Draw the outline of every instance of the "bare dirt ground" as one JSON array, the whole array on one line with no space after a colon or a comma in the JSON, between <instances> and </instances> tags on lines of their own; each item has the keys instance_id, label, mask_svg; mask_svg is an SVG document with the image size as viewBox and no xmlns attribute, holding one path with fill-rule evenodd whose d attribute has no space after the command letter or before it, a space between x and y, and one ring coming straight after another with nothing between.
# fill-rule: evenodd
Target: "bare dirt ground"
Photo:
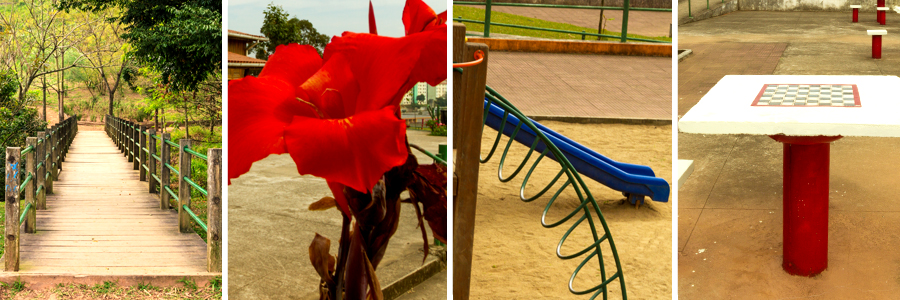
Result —
<instances>
[{"instance_id":1,"label":"bare dirt ground","mask_svg":"<svg viewBox=\"0 0 900 300\"><path fill-rule=\"evenodd\" d=\"M570 276L583 258L563 261L556 257L556 245L574 219L559 227L548 229L541 226L541 213L549 200L549 194L531 203L520 202L518 195L524 174L530 166L510 182L502 183L497 179L499 158L508 139L502 138L495 157L480 167L471 293L472 299L585 299L589 296L577 296L568 291L567 284ZM621 204L622 194L585 177L585 182L597 201L609 225L622 263L628 296L633 299L671 299L672 279L672 213L671 202L653 202L648 199L647 204L636 210L634 206ZM616 161L650 166L659 177L671 182L672 166L671 126L603 124L577 124L547 121L542 124ZM545 159L540 163L526 190L526 195L533 195L549 182L559 170L558 164ZM572 193L562 195L553 206L548 216L548 222L558 220L578 206L578 198ZM579 228L562 249L564 254L575 253L594 241ZM511 148L503 176L508 176L522 160L529 148L516 143ZM575 289L583 289L598 284L600 279L594 270L579 275L575 282ZM482 140L482 156L488 152L497 132L486 127ZM614 282L610 288L612 299L620 299L618 282ZM611 255L604 256L608 270L614 266ZM590 265L596 269L596 258Z\"/></svg>"}]
</instances>

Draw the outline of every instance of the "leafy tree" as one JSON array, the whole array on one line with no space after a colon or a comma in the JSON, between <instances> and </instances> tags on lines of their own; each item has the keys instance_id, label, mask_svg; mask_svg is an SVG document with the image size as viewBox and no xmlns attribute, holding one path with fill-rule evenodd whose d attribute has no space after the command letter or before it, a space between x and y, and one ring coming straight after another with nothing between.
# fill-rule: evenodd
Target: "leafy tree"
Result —
<instances>
[{"instance_id":1,"label":"leafy tree","mask_svg":"<svg viewBox=\"0 0 900 300\"><path fill-rule=\"evenodd\" d=\"M6 147L20 147L24 146L26 137L35 136L37 131L45 130L47 124L39 118L37 110L20 104L15 97L16 91L19 85L16 74L8 71L0 71L0 149L4 149L5 152ZM6 178L5 172L5 168L0 168L0 178ZM5 193L4 187L0 184L0 193Z\"/></svg>"},{"instance_id":2,"label":"leafy tree","mask_svg":"<svg viewBox=\"0 0 900 300\"><path fill-rule=\"evenodd\" d=\"M257 45L256 57L259 59L267 60L269 55L273 54L277 46L286 44L295 43L310 45L317 49L321 55L328 42L328 36L320 33L314 28L312 23L307 20L301 20L295 17L289 19L289 14L280 6L269 4L264 14L264 20L260 32L270 40L261 42Z\"/></svg>"},{"instance_id":3,"label":"leafy tree","mask_svg":"<svg viewBox=\"0 0 900 300\"><path fill-rule=\"evenodd\" d=\"M435 100L435 105L441 107L446 107L447 105L447 96L445 95L438 97Z\"/></svg>"},{"instance_id":4,"label":"leafy tree","mask_svg":"<svg viewBox=\"0 0 900 300\"><path fill-rule=\"evenodd\" d=\"M74 9L97 13L113 7L120 8L120 15L111 17L108 21L126 25L122 36L132 47L131 53L136 60L153 68L160 72L163 84L169 85L173 90L196 90L201 83L221 71L221 25L222 27L221 1L209 0L63 0L58 3L59 8L67 10Z\"/></svg>"},{"instance_id":5,"label":"leafy tree","mask_svg":"<svg viewBox=\"0 0 900 300\"><path fill-rule=\"evenodd\" d=\"M51 66L50 60L57 57L67 49L73 48L80 38L78 29L85 26L90 26L99 20L87 18L77 22L64 22L69 16L53 7L51 1L43 0L37 0L22 3L9 9L0 11L0 24L10 32L3 36L4 40L0 50L0 68L11 70L16 78L18 89L17 105L21 106L25 101L26 93L32 85L36 79L79 66L81 59L76 59L70 64Z\"/></svg>"}]
</instances>

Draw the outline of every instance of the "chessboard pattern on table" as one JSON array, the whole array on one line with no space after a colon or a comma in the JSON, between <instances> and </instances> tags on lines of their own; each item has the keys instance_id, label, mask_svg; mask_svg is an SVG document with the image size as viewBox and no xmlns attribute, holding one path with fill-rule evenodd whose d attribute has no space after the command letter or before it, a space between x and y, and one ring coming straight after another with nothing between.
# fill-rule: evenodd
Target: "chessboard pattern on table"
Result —
<instances>
[{"instance_id":1,"label":"chessboard pattern on table","mask_svg":"<svg viewBox=\"0 0 900 300\"><path fill-rule=\"evenodd\" d=\"M855 84L765 84L753 103L752 106L822 106L845 107L857 107L861 106L857 88Z\"/></svg>"}]
</instances>

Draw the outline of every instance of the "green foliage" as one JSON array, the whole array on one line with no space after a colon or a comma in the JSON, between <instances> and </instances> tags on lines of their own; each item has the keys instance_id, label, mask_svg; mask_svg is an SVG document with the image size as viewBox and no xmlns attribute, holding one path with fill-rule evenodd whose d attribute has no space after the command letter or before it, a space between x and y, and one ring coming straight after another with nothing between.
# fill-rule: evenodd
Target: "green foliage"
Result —
<instances>
[{"instance_id":1,"label":"green foliage","mask_svg":"<svg viewBox=\"0 0 900 300\"><path fill-rule=\"evenodd\" d=\"M73 9L97 12L113 7L121 8L121 14L107 21L127 24L126 33L121 35L132 47L131 53L136 60L160 72L163 83L169 85L172 89L180 91L197 89L198 85L213 74L221 72L221 28L222 24L221 1L207 0L142 0L138 1L120 0L64 0L58 3L58 7L67 11Z\"/></svg>"},{"instance_id":2,"label":"green foliage","mask_svg":"<svg viewBox=\"0 0 900 300\"><path fill-rule=\"evenodd\" d=\"M109 281L105 281L102 283L97 284L90 289L94 291L95 292L101 294L105 294L110 293L110 292L115 290L116 284L116 282Z\"/></svg>"},{"instance_id":3,"label":"green foliage","mask_svg":"<svg viewBox=\"0 0 900 300\"><path fill-rule=\"evenodd\" d=\"M21 291L25 289L25 283L20 279L22 278L17 278L15 282L11 285L11 290L15 293L21 292Z\"/></svg>"},{"instance_id":4,"label":"green foliage","mask_svg":"<svg viewBox=\"0 0 900 300\"><path fill-rule=\"evenodd\" d=\"M137 289L142 291L145 290L158 290L158 288L154 286L150 283L146 283L142 282L136 286Z\"/></svg>"},{"instance_id":5,"label":"green foliage","mask_svg":"<svg viewBox=\"0 0 900 300\"><path fill-rule=\"evenodd\" d=\"M177 282L183 283L185 287L186 288L190 290L197 290L198 286L197 285L193 280L186 277L182 277L184 278L178 280Z\"/></svg>"},{"instance_id":6,"label":"green foliage","mask_svg":"<svg viewBox=\"0 0 900 300\"><path fill-rule=\"evenodd\" d=\"M269 55L273 54L278 45L284 45L292 43L296 43L313 46L321 54L328 42L328 36L324 34L320 34L308 20L301 20L295 17L289 19L289 14L280 6L269 4L267 8L264 12L264 20L260 32L267 37L269 41L260 42L256 54L257 58L267 60Z\"/></svg>"},{"instance_id":7,"label":"green foliage","mask_svg":"<svg viewBox=\"0 0 900 300\"><path fill-rule=\"evenodd\" d=\"M0 107L10 107L15 105L15 95L17 91L18 87L18 81L14 73L10 71L0 71Z\"/></svg>"}]
</instances>

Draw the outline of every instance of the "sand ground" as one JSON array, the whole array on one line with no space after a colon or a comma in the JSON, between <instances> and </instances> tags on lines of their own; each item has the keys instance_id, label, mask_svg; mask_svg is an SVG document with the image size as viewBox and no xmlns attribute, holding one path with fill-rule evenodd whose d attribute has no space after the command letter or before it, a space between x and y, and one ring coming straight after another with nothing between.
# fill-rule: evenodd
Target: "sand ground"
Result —
<instances>
[{"instance_id":1,"label":"sand ground","mask_svg":"<svg viewBox=\"0 0 900 300\"><path fill-rule=\"evenodd\" d=\"M584 299L588 297L571 294L567 287L569 278L581 259L562 261L555 256L557 243L573 221L549 230L541 226L541 213L549 200L547 195L533 202L525 203L519 200L518 194L525 171L510 182L502 183L497 178L500 155L481 165L479 191L477 201L471 299ZM621 260L629 299L671 299L672 275L672 213L671 202L649 202L638 210L633 206L620 204L621 194L585 177L585 182L599 204L611 230ZM616 161L648 165L661 177L671 182L672 126L604 124L577 124L547 121L542 124ZM555 162L544 160L538 168L525 193L531 196L549 182L559 169ZM548 218L556 220L578 206L577 198L571 193L562 195L553 206ZM563 248L563 253L573 253L590 244L592 239L579 229ZM514 170L529 149L514 142L504 172L505 176ZM599 284L596 272L585 272L588 277L575 280L576 290ZM486 127L482 140L482 156L488 152L497 132ZM611 289L611 299L618 299L618 282ZM503 138L497 151L501 153L508 139ZM611 257L607 254L604 260L611 269Z\"/></svg>"}]
</instances>

